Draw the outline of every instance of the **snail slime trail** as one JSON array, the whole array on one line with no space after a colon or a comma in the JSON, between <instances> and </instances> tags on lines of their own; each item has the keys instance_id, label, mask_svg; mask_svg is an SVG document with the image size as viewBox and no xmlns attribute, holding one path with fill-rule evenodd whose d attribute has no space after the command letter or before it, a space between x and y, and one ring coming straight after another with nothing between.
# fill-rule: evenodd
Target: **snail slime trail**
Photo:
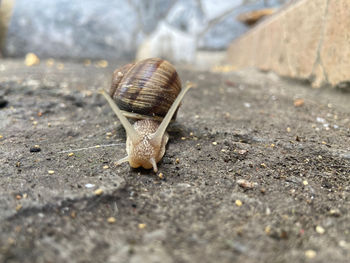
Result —
<instances>
[{"instance_id":1,"label":"snail slime trail","mask_svg":"<svg viewBox=\"0 0 350 263\"><path fill-rule=\"evenodd\" d=\"M129 162L130 166L134 168L142 167L146 169L153 168L154 172L158 171L157 163L161 160L164 155L169 136L166 130L171 120L176 118L176 113L182 100L192 85L187 85L183 90L181 87L181 81L174 67L168 61L157 58L151 58L135 63L128 64L119 68L114 71L110 91L108 95L104 90L102 93L117 116L125 129L127 134L126 147L127 156L117 161L115 165L119 165L124 162ZM126 117L137 119L132 126Z\"/></svg>"}]
</instances>

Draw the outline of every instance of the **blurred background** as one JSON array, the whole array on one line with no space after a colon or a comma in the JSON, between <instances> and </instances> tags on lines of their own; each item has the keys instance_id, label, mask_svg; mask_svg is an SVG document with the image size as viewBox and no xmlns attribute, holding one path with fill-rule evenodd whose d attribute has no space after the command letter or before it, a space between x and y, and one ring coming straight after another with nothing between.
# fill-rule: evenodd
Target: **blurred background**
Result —
<instances>
[{"instance_id":1,"label":"blurred background","mask_svg":"<svg viewBox=\"0 0 350 263\"><path fill-rule=\"evenodd\" d=\"M203 67L210 66L224 59L226 49L231 42L249 29L252 25L266 16L272 14L289 0L166 0L116 0L112 1L78 0L0 0L0 52L2 57L22 57L31 52L41 58L87 59L98 59L126 61L148 57L162 57L173 62L199 64Z\"/></svg>"}]
</instances>

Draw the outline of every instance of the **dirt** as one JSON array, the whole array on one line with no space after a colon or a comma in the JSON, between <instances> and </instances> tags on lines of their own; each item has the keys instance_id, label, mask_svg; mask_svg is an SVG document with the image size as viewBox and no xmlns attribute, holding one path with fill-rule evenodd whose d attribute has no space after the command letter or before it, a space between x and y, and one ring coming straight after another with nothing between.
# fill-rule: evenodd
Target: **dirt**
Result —
<instances>
[{"instance_id":1,"label":"dirt","mask_svg":"<svg viewBox=\"0 0 350 263\"><path fill-rule=\"evenodd\" d=\"M0 95L5 102L0 110L0 262L301 262L348 262L350 255L350 135L350 94L329 88L313 89L306 84L282 79L273 74L248 70L240 72L203 72L187 67L178 67L182 81L193 81L198 86L189 91L178 113L177 122L169 127L170 139L165 156L159 165L161 176L151 170L131 169L127 163L114 168L113 162L125 156L125 132L106 102L96 91L109 86L112 71L116 65L92 64L88 66L83 63L65 61L44 63L29 68L20 61L3 59L0 63Z\"/></svg>"}]
</instances>

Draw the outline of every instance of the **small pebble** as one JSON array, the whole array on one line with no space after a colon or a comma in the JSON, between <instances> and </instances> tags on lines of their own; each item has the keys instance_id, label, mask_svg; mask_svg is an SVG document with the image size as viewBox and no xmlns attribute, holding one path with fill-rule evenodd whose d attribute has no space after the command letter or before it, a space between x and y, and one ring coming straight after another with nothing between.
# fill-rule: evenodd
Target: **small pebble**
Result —
<instances>
[{"instance_id":1,"label":"small pebble","mask_svg":"<svg viewBox=\"0 0 350 263\"><path fill-rule=\"evenodd\" d=\"M110 167L108 165L104 165L103 168L104 169L108 169Z\"/></svg>"},{"instance_id":2,"label":"small pebble","mask_svg":"<svg viewBox=\"0 0 350 263\"><path fill-rule=\"evenodd\" d=\"M163 173L159 173L158 175L159 179L162 179L160 180L164 179L164 177Z\"/></svg>"},{"instance_id":3,"label":"small pebble","mask_svg":"<svg viewBox=\"0 0 350 263\"><path fill-rule=\"evenodd\" d=\"M96 185L89 183L84 185L86 186L84 187L88 188L92 188Z\"/></svg>"},{"instance_id":4,"label":"small pebble","mask_svg":"<svg viewBox=\"0 0 350 263\"><path fill-rule=\"evenodd\" d=\"M22 198L22 196L18 194L17 196L16 194L16 199L19 200L23 199Z\"/></svg>"},{"instance_id":5,"label":"small pebble","mask_svg":"<svg viewBox=\"0 0 350 263\"><path fill-rule=\"evenodd\" d=\"M4 138L3 137L0 133L0 139Z\"/></svg>"},{"instance_id":6,"label":"small pebble","mask_svg":"<svg viewBox=\"0 0 350 263\"><path fill-rule=\"evenodd\" d=\"M303 183L304 186L307 186L308 185L308 181L304 180Z\"/></svg>"},{"instance_id":7,"label":"small pebble","mask_svg":"<svg viewBox=\"0 0 350 263\"><path fill-rule=\"evenodd\" d=\"M325 233L325 229L321 226L317 225L319 226L316 226L315 231L316 229L316 232L320 234L324 234Z\"/></svg>"},{"instance_id":8,"label":"small pebble","mask_svg":"<svg viewBox=\"0 0 350 263\"><path fill-rule=\"evenodd\" d=\"M107 131L106 136L112 136L112 132L108 132Z\"/></svg>"},{"instance_id":9,"label":"small pebble","mask_svg":"<svg viewBox=\"0 0 350 263\"><path fill-rule=\"evenodd\" d=\"M264 163L262 163L259 165L263 168L266 168L268 166Z\"/></svg>"},{"instance_id":10,"label":"small pebble","mask_svg":"<svg viewBox=\"0 0 350 263\"><path fill-rule=\"evenodd\" d=\"M68 157L74 156L74 153L72 152L70 153L68 153Z\"/></svg>"},{"instance_id":11,"label":"small pebble","mask_svg":"<svg viewBox=\"0 0 350 263\"><path fill-rule=\"evenodd\" d=\"M212 142L213 145L217 145L217 142L213 141L215 142Z\"/></svg>"},{"instance_id":12,"label":"small pebble","mask_svg":"<svg viewBox=\"0 0 350 263\"><path fill-rule=\"evenodd\" d=\"M325 123L326 121L324 118L318 117L317 116L316 121L320 123Z\"/></svg>"},{"instance_id":13,"label":"small pebble","mask_svg":"<svg viewBox=\"0 0 350 263\"><path fill-rule=\"evenodd\" d=\"M94 192L95 195L99 196L103 194L103 191L100 187L98 190L97 188Z\"/></svg>"},{"instance_id":14,"label":"small pebble","mask_svg":"<svg viewBox=\"0 0 350 263\"><path fill-rule=\"evenodd\" d=\"M40 59L33 53L28 53L27 55L26 53L25 60L25 65L29 67L30 66L32 66L40 63Z\"/></svg>"},{"instance_id":15,"label":"small pebble","mask_svg":"<svg viewBox=\"0 0 350 263\"><path fill-rule=\"evenodd\" d=\"M313 259L311 258L315 258L316 254L316 251L312 250L306 250L305 252L305 256L308 258Z\"/></svg>"},{"instance_id":16,"label":"small pebble","mask_svg":"<svg viewBox=\"0 0 350 263\"><path fill-rule=\"evenodd\" d=\"M30 152L40 152L41 150L40 146L38 145L34 145L34 147L30 147Z\"/></svg>"},{"instance_id":17,"label":"small pebble","mask_svg":"<svg viewBox=\"0 0 350 263\"><path fill-rule=\"evenodd\" d=\"M142 229L146 228L146 224L143 223L139 223L141 224L138 224L138 228L141 229Z\"/></svg>"},{"instance_id":18,"label":"small pebble","mask_svg":"<svg viewBox=\"0 0 350 263\"><path fill-rule=\"evenodd\" d=\"M253 189L256 184L256 183L248 181L244 179L239 179L238 181L237 179L237 184L241 187L245 189Z\"/></svg>"},{"instance_id":19,"label":"small pebble","mask_svg":"<svg viewBox=\"0 0 350 263\"><path fill-rule=\"evenodd\" d=\"M329 214L330 215L335 217L339 217L341 214L341 213L339 209L330 209Z\"/></svg>"},{"instance_id":20,"label":"small pebble","mask_svg":"<svg viewBox=\"0 0 350 263\"><path fill-rule=\"evenodd\" d=\"M288 126L286 130L288 133L291 132L291 128L289 127Z\"/></svg>"},{"instance_id":21,"label":"small pebble","mask_svg":"<svg viewBox=\"0 0 350 263\"><path fill-rule=\"evenodd\" d=\"M300 98L296 99L294 101L294 106L296 107L300 107L304 105L304 100Z\"/></svg>"},{"instance_id":22,"label":"small pebble","mask_svg":"<svg viewBox=\"0 0 350 263\"><path fill-rule=\"evenodd\" d=\"M22 207L21 203L20 205L19 203L16 207L16 211L19 211Z\"/></svg>"},{"instance_id":23,"label":"small pebble","mask_svg":"<svg viewBox=\"0 0 350 263\"><path fill-rule=\"evenodd\" d=\"M116 218L114 217L109 217L108 219L107 217L107 222L111 224L112 224L116 222Z\"/></svg>"},{"instance_id":24,"label":"small pebble","mask_svg":"<svg viewBox=\"0 0 350 263\"><path fill-rule=\"evenodd\" d=\"M176 158L175 163L177 164L181 163L180 162L179 158Z\"/></svg>"},{"instance_id":25,"label":"small pebble","mask_svg":"<svg viewBox=\"0 0 350 263\"><path fill-rule=\"evenodd\" d=\"M251 104L246 102L242 105L244 105L244 107L249 108L251 107Z\"/></svg>"},{"instance_id":26,"label":"small pebble","mask_svg":"<svg viewBox=\"0 0 350 263\"><path fill-rule=\"evenodd\" d=\"M76 212L74 211L72 211L70 215L72 216L70 217L74 219L75 217L76 219Z\"/></svg>"},{"instance_id":27,"label":"small pebble","mask_svg":"<svg viewBox=\"0 0 350 263\"><path fill-rule=\"evenodd\" d=\"M7 240L8 244L11 245L11 246L15 244L16 240L11 237L10 236Z\"/></svg>"},{"instance_id":28,"label":"small pebble","mask_svg":"<svg viewBox=\"0 0 350 263\"><path fill-rule=\"evenodd\" d=\"M238 153L241 155L243 155L247 153L248 151L249 150L240 149L242 150L238 150Z\"/></svg>"},{"instance_id":29,"label":"small pebble","mask_svg":"<svg viewBox=\"0 0 350 263\"><path fill-rule=\"evenodd\" d=\"M48 174L54 174L56 172L53 170L48 170Z\"/></svg>"},{"instance_id":30,"label":"small pebble","mask_svg":"<svg viewBox=\"0 0 350 263\"><path fill-rule=\"evenodd\" d=\"M52 124L50 122L46 124L48 125L46 126L51 127Z\"/></svg>"},{"instance_id":31,"label":"small pebble","mask_svg":"<svg viewBox=\"0 0 350 263\"><path fill-rule=\"evenodd\" d=\"M349 244L350 243L348 243L344 240L340 240L338 244L339 244L340 247L345 248L349 248L350 247Z\"/></svg>"},{"instance_id":32,"label":"small pebble","mask_svg":"<svg viewBox=\"0 0 350 263\"><path fill-rule=\"evenodd\" d=\"M102 68L106 68L108 65L108 61L104 60L99 60L98 62L97 60L96 67L100 68L98 67Z\"/></svg>"},{"instance_id":33,"label":"small pebble","mask_svg":"<svg viewBox=\"0 0 350 263\"><path fill-rule=\"evenodd\" d=\"M236 206L240 207L241 205L242 207L242 201L240 200L236 200L235 202Z\"/></svg>"}]
</instances>

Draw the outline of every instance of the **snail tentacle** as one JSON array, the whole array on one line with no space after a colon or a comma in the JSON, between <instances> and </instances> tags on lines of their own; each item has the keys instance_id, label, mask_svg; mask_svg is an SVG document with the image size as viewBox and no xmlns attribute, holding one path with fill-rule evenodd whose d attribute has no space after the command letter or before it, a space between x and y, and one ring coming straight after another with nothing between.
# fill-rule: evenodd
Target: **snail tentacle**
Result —
<instances>
[{"instance_id":1,"label":"snail tentacle","mask_svg":"<svg viewBox=\"0 0 350 263\"><path fill-rule=\"evenodd\" d=\"M154 158L151 158L150 161L151 165L152 164L154 172L156 173L158 170L156 162Z\"/></svg>"},{"instance_id":2,"label":"snail tentacle","mask_svg":"<svg viewBox=\"0 0 350 263\"><path fill-rule=\"evenodd\" d=\"M128 162L129 160L129 156L127 156L115 162L115 166L119 166L121 164L125 162Z\"/></svg>"},{"instance_id":3,"label":"snail tentacle","mask_svg":"<svg viewBox=\"0 0 350 263\"><path fill-rule=\"evenodd\" d=\"M123 114L121 111L110 96L111 95L107 94L103 89L102 92L102 93L104 97L105 97L112 109L119 119L125 129L128 136L131 140L133 143L137 143L140 139L140 135L139 134L134 128Z\"/></svg>"},{"instance_id":4,"label":"snail tentacle","mask_svg":"<svg viewBox=\"0 0 350 263\"><path fill-rule=\"evenodd\" d=\"M160 143L167 128L173 116L181 102L183 98L186 93L191 87L191 85L186 85L186 87L185 88L181 90L180 94L179 94L169 110L161 123L156 131L156 132L151 135L150 134L151 142L153 142L155 144L160 144Z\"/></svg>"}]
</instances>

